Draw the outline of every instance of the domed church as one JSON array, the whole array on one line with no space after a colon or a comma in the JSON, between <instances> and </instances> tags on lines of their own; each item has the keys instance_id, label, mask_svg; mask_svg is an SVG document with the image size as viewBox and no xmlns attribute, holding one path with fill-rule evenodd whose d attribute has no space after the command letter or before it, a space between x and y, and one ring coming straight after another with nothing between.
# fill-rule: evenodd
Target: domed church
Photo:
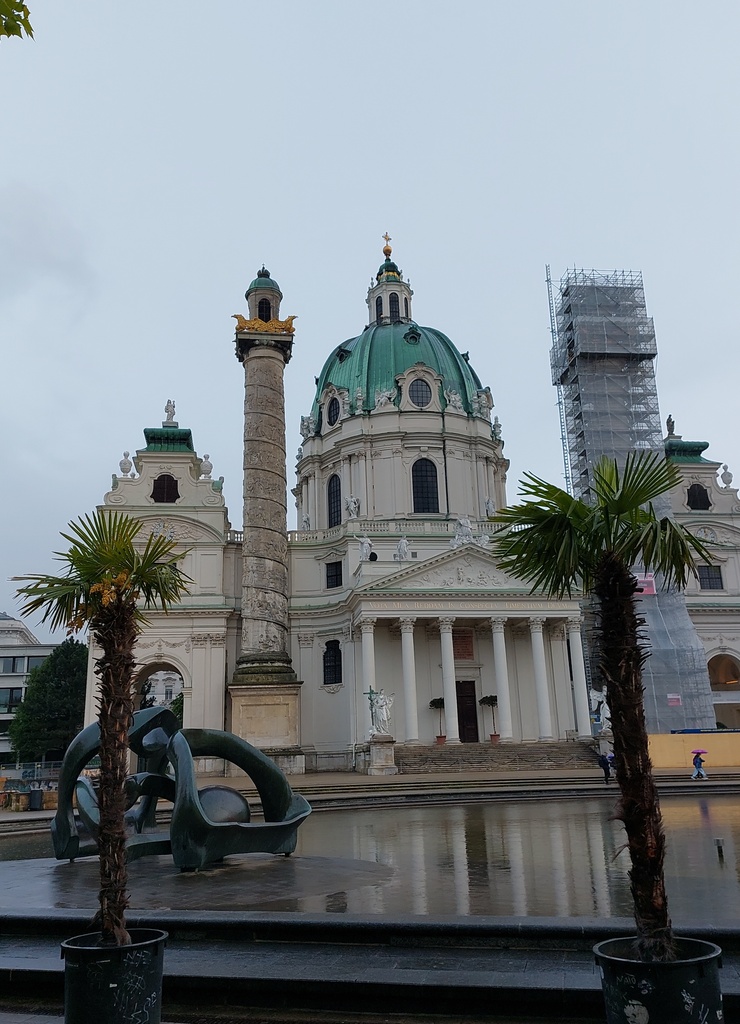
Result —
<instances>
[{"instance_id":1,"label":"domed church","mask_svg":"<svg viewBox=\"0 0 740 1024\"><path fill-rule=\"evenodd\" d=\"M282 377L293 344L293 317L280 321L281 289L264 267L247 291L249 318L237 314L236 353L245 369L245 503L243 532L231 530L220 481L211 480L211 462L196 455L190 434L174 421L174 406L161 427L145 430L146 446L123 463L103 506L129 511L189 548L184 568L195 582L190 593L170 615L153 615L138 648L141 681L164 669L182 678L185 726L229 728L274 754L287 770L366 767L368 739L378 730L372 707L382 697L384 728L399 745L431 744L444 735L446 744L533 742L592 736L581 640L581 613L577 599L550 600L500 570L491 551L492 514L506 503L507 458L492 395L473 369L475 352L462 351L442 332L414 321L412 292L388 245L367 294L368 322L360 334L336 346L323 364L309 411L299 419L302 441L294 470L298 529L287 534L279 474L285 475ZM91 674L87 718L92 719L94 681Z\"/></svg>"}]
</instances>

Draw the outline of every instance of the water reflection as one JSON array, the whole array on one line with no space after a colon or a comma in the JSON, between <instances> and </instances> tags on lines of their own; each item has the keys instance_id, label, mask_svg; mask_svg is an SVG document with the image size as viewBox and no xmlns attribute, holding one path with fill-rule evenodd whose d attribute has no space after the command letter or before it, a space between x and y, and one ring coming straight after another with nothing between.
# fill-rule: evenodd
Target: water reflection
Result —
<instances>
[{"instance_id":1,"label":"water reflection","mask_svg":"<svg viewBox=\"0 0 740 1024\"><path fill-rule=\"evenodd\" d=\"M239 909L378 914L491 914L509 916L631 916L631 903L627 878L628 862L621 825L611 820L614 798L599 799L333 811L314 814L300 830L297 852L290 862L275 858L249 862L249 881L238 889ZM740 891L737 850L740 843L740 801L730 796L664 798L662 804L668 838L667 881L671 912L676 922L735 923L740 912ZM0 837L0 860L50 855L48 837ZM216 896L216 883L204 876L197 884L200 906ZM718 858L714 838L724 839L724 862ZM147 877L161 868L132 865Z\"/></svg>"}]
</instances>

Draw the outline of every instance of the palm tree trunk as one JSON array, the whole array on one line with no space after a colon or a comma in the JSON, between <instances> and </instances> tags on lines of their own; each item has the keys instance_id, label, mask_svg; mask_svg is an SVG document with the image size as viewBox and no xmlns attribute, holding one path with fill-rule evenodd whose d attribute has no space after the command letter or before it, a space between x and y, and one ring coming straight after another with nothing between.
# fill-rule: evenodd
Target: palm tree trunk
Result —
<instances>
[{"instance_id":1,"label":"palm tree trunk","mask_svg":"<svg viewBox=\"0 0 740 1024\"><path fill-rule=\"evenodd\" d=\"M100 750L101 767L100 772L99 803L100 824L99 831L101 944L124 945L132 941L126 929L125 912L128 903L124 821L125 807L124 785L128 770L128 732L134 709L132 688L134 664L133 650L137 636L137 632L133 609L119 607L99 618L95 625L94 638L104 652L95 664L100 680L99 721L101 739Z\"/></svg>"},{"instance_id":2,"label":"palm tree trunk","mask_svg":"<svg viewBox=\"0 0 740 1024\"><path fill-rule=\"evenodd\" d=\"M624 823L631 862L630 881L638 939L638 954L643 961L667 961L676 959L675 945L668 910L664 878L665 839L658 796L649 756L643 697L642 667L649 653L641 645L639 630L643 620L638 617L634 596L637 584L632 573L619 557L611 554L606 556L597 573L595 592L599 599L600 649L599 667L606 684L606 699L610 708L617 781L622 795L615 816Z\"/></svg>"}]
</instances>

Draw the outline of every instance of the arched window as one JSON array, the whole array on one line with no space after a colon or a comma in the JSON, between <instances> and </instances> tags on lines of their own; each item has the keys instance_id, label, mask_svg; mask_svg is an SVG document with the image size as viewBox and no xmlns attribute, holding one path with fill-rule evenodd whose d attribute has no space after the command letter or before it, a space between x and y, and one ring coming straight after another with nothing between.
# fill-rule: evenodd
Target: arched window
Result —
<instances>
[{"instance_id":1,"label":"arched window","mask_svg":"<svg viewBox=\"0 0 740 1024\"><path fill-rule=\"evenodd\" d=\"M339 476L335 474L330 477L327 487L328 527L330 528L341 524L341 484Z\"/></svg>"},{"instance_id":2,"label":"arched window","mask_svg":"<svg viewBox=\"0 0 740 1024\"><path fill-rule=\"evenodd\" d=\"M705 487L698 483L694 483L688 488L687 497L687 503L690 509L695 510L708 510L711 506L709 495Z\"/></svg>"},{"instance_id":3,"label":"arched window","mask_svg":"<svg viewBox=\"0 0 740 1024\"><path fill-rule=\"evenodd\" d=\"M326 643L323 655L323 685L327 686L332 685L342 685L342 661L340 644L338 640L331 640Z\"/></svg>"},{"instance_id":4,"label":"arched window","mask_svg":"<svg viewBox=\"0 0 740 1024\"><path fill-rule=\"evenodd\" d=\"M437 472L436 465L431 460L422 458L416 461L412 468L413 513L439 513L439 506Z\"/></svg>"},{"instance_id":5,"label":"arched window","mask_svg":"<svg viewBox=\"0 0 740 1024\"><path fill-rule=\"evenodd\" d=\"M409 311L408 298L404 296L404 315L407 320L409 317Z\"/></svg>"},{"instance_id":6,"label":"arched window","mask_svg":"<svg viewBox=\"0 0 740 1024\"><path fill-rule=\"evenodd\" d=\"M383 309L382 296L378 296L376 299L375 309L376 315L376 321L378 324L381 322L383 314Z\"/></svg>"},{"instance_id":7,"label":"arched window","mask_svg":"<svg viewBox=\"0 0 740 1024\"><path fill-rule=\"evenodd\" d=\"M396 292L390 294L389 299L389 313L391 322L398 322L400 318L399 301L399 296Z\"/></svg>"},{"instance_id":8,"label":"arched window","mask_svg":"<svg viewBox=\"0 0 740 1024\"><path fill-rule=\"evenodd\" d=\"M154 480L151 498L156 503L175 503L180 498L177 480L172 476L168 474L162 474Z\"/></svg>"},{"instance_id":9,"label":"arched window","mask_svg":"<svg viewBox=\"0 0 740 1024\"><path fill-rule=\"evenodd\" d=\"M270 300L263 298L259 300L258 307L258 318L264 322L268 322L271 318L271 305Z\"/></svg>"}]
</instances>

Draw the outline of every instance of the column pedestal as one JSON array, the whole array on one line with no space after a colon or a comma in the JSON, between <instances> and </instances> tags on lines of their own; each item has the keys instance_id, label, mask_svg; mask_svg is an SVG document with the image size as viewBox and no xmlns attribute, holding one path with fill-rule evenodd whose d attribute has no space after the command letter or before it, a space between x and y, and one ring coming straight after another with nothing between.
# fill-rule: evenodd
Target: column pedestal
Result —
<instances>
[{"instance_id":1,"label":"column pedestal","mask_svg":"<svg viewBox=\"0 0 740 1024\"><path fill-rule=\"evenodd\" d=\"M305 770L305 757L300 747L300 683L283 683L277 685L268 683L243 685L232 683L229 687L231 703L231 731L270 756L286 774L303 774Z\"/></svg>"},{"instance_id":2,"label":"column pedestal","mask_svg":"<svg viewBox=\"0 0 740 1024\"><path fill-rule=\"evenodd\" d=\"M395 738L389 735L383 734L376 734L369 739L370 754L370 761L367 771L367 775L394 775L398 773L398 769L395 765L394 756Z\"/></svg>"}]
</instances>

